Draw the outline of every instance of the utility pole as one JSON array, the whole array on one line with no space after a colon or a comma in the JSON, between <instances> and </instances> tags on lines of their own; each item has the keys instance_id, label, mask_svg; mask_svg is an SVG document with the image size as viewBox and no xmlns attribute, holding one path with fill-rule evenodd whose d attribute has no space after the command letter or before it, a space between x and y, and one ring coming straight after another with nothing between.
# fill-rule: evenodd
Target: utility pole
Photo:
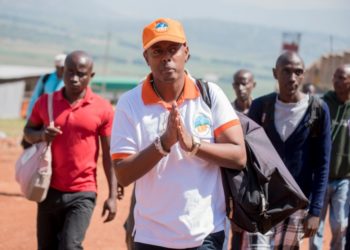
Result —
<instances>
[{"instance_id":1,"label":"utility pole","mask_svg":"<svg viewBox=\"0 0 350 250\"><path fill-rule=\"evenodd\" d=\"M331 34L329 38L330 46L330 52L332 55L333 51L333 37Z\"/></svg>"}]
</instances>

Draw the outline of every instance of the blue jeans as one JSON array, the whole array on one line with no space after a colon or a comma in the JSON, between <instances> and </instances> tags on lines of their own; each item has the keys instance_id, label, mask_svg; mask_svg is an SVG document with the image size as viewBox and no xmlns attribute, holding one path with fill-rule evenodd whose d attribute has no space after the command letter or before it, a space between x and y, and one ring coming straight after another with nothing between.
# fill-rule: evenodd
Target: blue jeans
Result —
<instances>
[{"instance_id":1,"label":"blue jeans","mask_svg":"<svg viewBox=\"0 0 350 250\"><path fill-rule=\"evenodd\" d=\"M203 243L201 246L192 248L188 248L185 250L222 250L224 241L225 235L224 231L218 231L220 232L213 233L209 235L205 238ZM151 245L137 242L135 242L135 250L171 250L171 248L167 248L158 246Z\"/></svg>"},{"instance_id":2,"label":"blue jeans","mask_svg":"<svg viewBox=\"0 0 350 250\"><path fill-rule=\"evenodd\" d=\"M95 192L81 192L69 193L63 192L53 189L49 189L47 197L44 201L38 204L37 223L37 230L38 250L70 250L83 249L82 242L89 224L93 210L95 206L96 194Z\"/></svg>"},{"instance_id":3,"label":"blue jeans","mask_svg":"<svg viewBox=\"0 0 350 250\"><path fill-rule=\"evenodd\" d=\"M318 230L315 236L310 239L310 250L322 250L323 237L324 223L327 211L328 204L330 209L329 213L329 217L332 236L331 244L330 248L326 247L326 249L338 250L343 250L345 247L345 239L348 220L349 211L350 195L350 179L342 179L340 180L330 181L328 185L323 208L321 216L320 223Z\"/></svg>"}]
</instances>

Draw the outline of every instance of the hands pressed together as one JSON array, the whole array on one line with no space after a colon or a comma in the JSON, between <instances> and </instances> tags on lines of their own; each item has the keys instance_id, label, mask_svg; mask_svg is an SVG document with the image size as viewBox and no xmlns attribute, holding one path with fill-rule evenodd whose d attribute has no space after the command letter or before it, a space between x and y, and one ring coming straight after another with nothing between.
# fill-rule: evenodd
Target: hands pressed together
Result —
<instances>
[{"instance_id":1,"label":"hands pressed together","mask_svg":"<svg viewBox=\"0 0 350 250\"><path fill-rule=\"evenodd\" d=\"M166 129L164 133L160 138L162 145L165 150L169 152L171 147L176 143L179 142L180 146L184 151L189 152L193 149L193 146L192 135L187 131L180 114L178 109L177 106L176 102L173 102L172 105L168 119Z\"/></svg>"}]
</instances>

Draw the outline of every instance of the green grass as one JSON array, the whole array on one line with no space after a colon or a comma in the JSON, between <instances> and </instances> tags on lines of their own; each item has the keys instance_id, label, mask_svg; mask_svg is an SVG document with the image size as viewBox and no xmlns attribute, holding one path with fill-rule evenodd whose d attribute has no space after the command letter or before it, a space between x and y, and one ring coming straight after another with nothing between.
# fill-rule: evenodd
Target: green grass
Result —
<instances>
[{"instance_id":1,"label":"green grass","mask_svg":"<svg viewBox=\"0 0 350 250\"><path fill-rule=\"evenodd\" d=\"M23 119L0 119L0 131L5 133L6 135L6 136L14 138L21 136L25 124L25 120Z\"/></svg>"}]
</instances>

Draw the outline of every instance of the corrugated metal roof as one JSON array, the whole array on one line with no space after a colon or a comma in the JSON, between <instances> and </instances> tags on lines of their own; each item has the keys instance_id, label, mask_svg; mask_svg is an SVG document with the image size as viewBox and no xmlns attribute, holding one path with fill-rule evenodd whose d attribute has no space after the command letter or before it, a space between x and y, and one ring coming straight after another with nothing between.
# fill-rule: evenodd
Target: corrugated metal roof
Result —
<instances>
[{"instance_id":1,"label":"corrugated metal roof","mask_svg":"<svg viewBox=\"0 0 350 250\"><path fill-rule=\"evenodd\" d=\"M16 65L0 65L0 80L6 80L22 78L39 76L46 73L52 72L55 68L45 67L26 66Z\"/></svg>"},{"instance_id":2,"label":"corrugated metal roof","mask_svg":"<svg viewBox=\"0 0 350 250\"><path fill-rule=\"evenodd\" d=\"M123 91L131 89L138 85L141 79L123 77L103 76L98 76L93 78L90 85L94 91L98 92L105 91Z\"/></svg>"}]
</instances>

